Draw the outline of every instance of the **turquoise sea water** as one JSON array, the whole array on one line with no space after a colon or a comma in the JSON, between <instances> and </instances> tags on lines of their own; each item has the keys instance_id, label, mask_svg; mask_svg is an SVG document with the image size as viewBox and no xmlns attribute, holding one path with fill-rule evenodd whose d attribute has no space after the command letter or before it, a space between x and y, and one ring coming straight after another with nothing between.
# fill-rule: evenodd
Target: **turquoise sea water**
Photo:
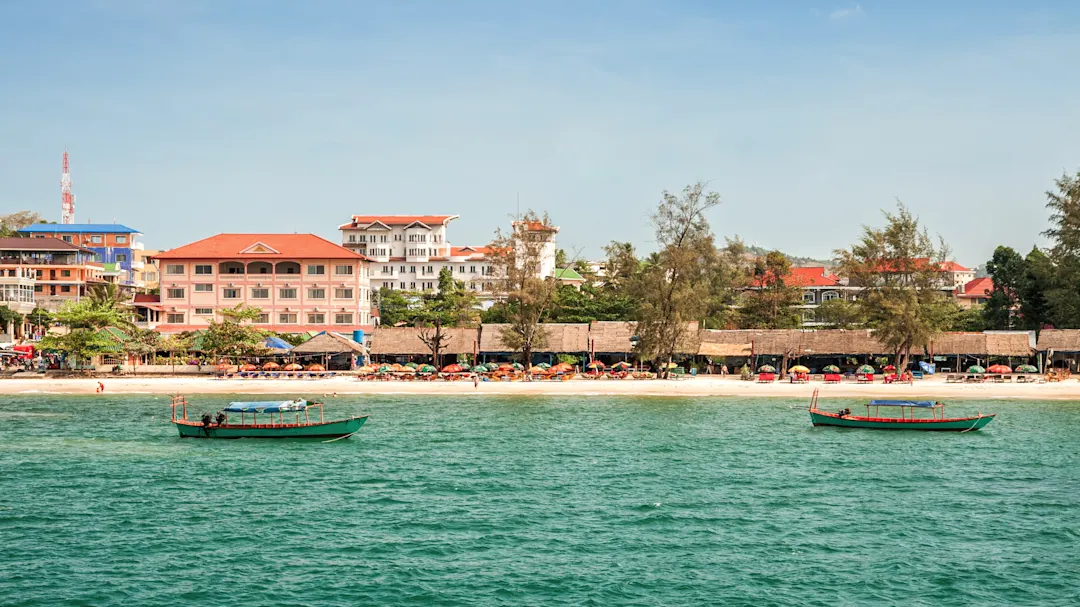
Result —
<instances>
[{"instance_id":1,"label":"turquoise sea water","mask_svg":"<svg viewBox=\"0 0 1080 607\"><path fill-rule=\"evenodd\" d=\"M1000 417L984 431L964 434L864 431L810 427L804 403L784 400L446 397L329 398L330 414L372 413L370 421L356 437L334 443L179 439L168 421L167 398L146 396L96 398L35 396L0 399L0 605L714 605L1076 605L1080 594L1080 403L963 401L949 408L954 414L997 411ZM228 397L192 397L193 411L217 409Z\"/></svg>"}]
</instances>

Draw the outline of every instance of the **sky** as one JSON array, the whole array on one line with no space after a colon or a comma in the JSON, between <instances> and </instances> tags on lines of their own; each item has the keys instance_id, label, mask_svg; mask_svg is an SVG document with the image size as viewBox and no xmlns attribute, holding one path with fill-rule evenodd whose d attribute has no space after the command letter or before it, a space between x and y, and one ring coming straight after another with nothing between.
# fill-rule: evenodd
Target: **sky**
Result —
<instances>
[{"instance_id":1,"label":"sky","mask_svg":"<svg viewBox=\"0 0 1080 607\"><path fill-rule=\"evenodd\" d=\"M720 0L482 0L292 1L250 0L0 0L0 214L28 208L59 220L61 154L70 151L78 222L120 222L143 232L147 248L171 248L220 232L312 232L340 242L336 228L354 214L458 214L448 238L454 245L483 244L520 209L547 212L560 229L559 246L593 259L610 240L631 241L643 252L655 248L649 216L663 193L702 180L723 199L708 217L716 234L801 256L829 257L901 201L950 244L955 259L971 267L985 262L998 244L1029 251L1047 225L1044 193L1063 172L1080 169L1080 80L1074 77L1080 50L1080 2L955 0L725 2Z\"/></svg>"}]
</instances>

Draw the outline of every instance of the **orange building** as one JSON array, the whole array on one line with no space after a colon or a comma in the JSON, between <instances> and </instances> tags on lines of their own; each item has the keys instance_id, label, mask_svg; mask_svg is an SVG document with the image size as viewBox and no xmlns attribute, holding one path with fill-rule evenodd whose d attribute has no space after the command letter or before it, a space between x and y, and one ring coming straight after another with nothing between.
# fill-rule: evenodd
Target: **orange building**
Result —
<instances>
[{"instance_id":1,"label":"orange building","mask_svg":"<svg viewBox=\"0 0 1080 607\"><path fill-rule=\"evenodd\" d=\"M30 308L37 306L54 312L65 302L76 301L88 295L88 289L92 284L103 282L103 265L96 261L96 254L90 250L53 238L0 238L0 281L3 285L2 291L9 295L25 291L27 286L32 287L33 297ZM20 302L19 308L25 308L27 302Z\"/></svg>"}]
</instances>

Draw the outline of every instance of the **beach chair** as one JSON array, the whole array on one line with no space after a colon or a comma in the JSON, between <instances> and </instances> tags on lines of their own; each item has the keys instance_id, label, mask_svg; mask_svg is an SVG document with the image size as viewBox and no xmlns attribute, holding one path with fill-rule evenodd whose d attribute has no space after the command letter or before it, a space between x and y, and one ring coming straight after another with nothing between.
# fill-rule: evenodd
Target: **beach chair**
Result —
<instances>
[{"instance_id":1,"label":"beach chair","mask_svg":"<svg viewBox=\"0 0 1080 607\"><path fill-rule=\"evenodd\" d=\"M774 373L758 373L758 383L766 383L775 381L776 377Z\"/></svg>"},{"instance_id":2,"label":"beach chair","mask_svg":"<svg viewBox=\"0 0 1080 607\"><path fill-rule=\"evenodd\" d=\"M840 384L842 377L840 374L834 374L830 373L824 375L824 382L831 384Z\"/></svg>"},{"instance_id":3,"label":"beach chair","mask_svg":"<svg viewBox=\"0 0 1080 607\"><path fill-rule=\"evenodd\" d=\"M874 378L874 374L870 373L865 374L861 374L857 375L857 382L861 384L866 383L873 383Z\"/></svg>"},{"instance_id":4,"label":"beach chair","mask_svg":"<svg viewBox=\"0 0 1080 607\"><path fill-rule=\"evenodd\" d=\"M920 380L924 378L924 373L921 371L912 371L911 373L912 379L920 379Z\"/></svg>"}]
</instances>

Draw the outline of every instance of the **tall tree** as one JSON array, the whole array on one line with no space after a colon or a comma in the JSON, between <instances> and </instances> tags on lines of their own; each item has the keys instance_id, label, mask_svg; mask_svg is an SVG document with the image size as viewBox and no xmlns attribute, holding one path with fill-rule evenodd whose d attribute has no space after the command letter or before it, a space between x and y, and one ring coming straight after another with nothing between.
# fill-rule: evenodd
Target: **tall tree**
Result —
<instances>
[{"instance_id":1,"label":"tall tree","mask_svg":"<svg viewBox=\"0 0 1080 607\"><path fill-rule=\"evenodd\" d=\"M491 279L494 293L506 302L505 310L508 324L501 334L502 342L513 351L520 352L525 366L531 364L533 351L547 343L547 333L540 321L553 304L559 284L557 280L543 275L544 261L549 258L552 238L555 229L546 214L540 215L530 209L521 219L514 222L512 230L507 234L498 229L491 247L492 269Z\"/></svg>"},{"instance_id":2,"label":"tall tree","mask_svg":"<svg viewBox=\"0 0 1080 607\"><path fill-rule=\"evenodd\" d=\"M1019 316L1022 329L1031 330L1037 330L1055 323L1050 303L1047 298L1047 294L1052 290L1055 282L1055 269L1051 260L1042 250L1034 246L1024 259L1025 263L1025 270L1019 293Z\"/></svg>"},{"instance_id":3,"label":"tall tree","mask_svg":"<svg viewBox=\"0 0 1080 607\"><path fill-rule=\"evenodd\" d=\"M76 362L88 362L95 356L111 351L114 347L114 342L100 333L101 329L108 327L126 327L128 323L127 316L122 310L99 306L89 299L65 303L52 317L67 329L66 334L48 334L42 340L41 345L42 349L63 352L66 358Z\"/></svg>"},{"instance_id":4,"label":"tall tree","mask_svg":"<svg viewBox=\"0 0 1080 607\"><path fill-rule=\"evenodd\" d=\"M1046 192L1047 207L1051 212L1050 220L1051 226L1044 234L1052 241L1049 256L1054 268L1053 281L1045 296L1055 325L1067 327L1080 327L1080 171L1072 175L1066 173L1055 181L1055 189Z\"/></svg>"},{"instance_id":5,"label":"tall tree","mask_svg":"<svg viewBox=\"0 0 1080 607\"><path fill-rule=\"evenodd\" d=\"M380 323L385 326L390 327L408 323L411 317L411 310L416 300L416 295L412 292L389 289L383 286L377 293L377 299L376 306L379 312Z\"/></svg>"},{"instance_id":6,"label":"tall tree","mask_svg":"<svg viewBox=\"0 0 1080 607\"><path fill-rule=\"evenodd\" d=\"M433 293L423 293L420 297L419 305L411 315L420 339L430 350L434 366L441 366L441 354L451 336L447 328L475 326L479 319L478 301L476 295L467 289L464 282L454 280L451 268L445 267L440 270L438 291Z\"/></svg>"},{"instance_id":7,"label":"tall tree","mask_svg":"<svg viewBox=\"0 0 1080 607\"><path fill-rule=\"evenodd\" d=\"M637 349L638 357L657 358L662 362L662 375L666 377L671 362L679 346L690 340L688 323L702 318L707 314L711 282L711 270L717 256L712 233L705 213L720 203L720 194L706 190L706 183L699 182L684 188L681 196L665 191L652 219L658 250L638 275L634 291L638 301Z\"/></svg>"},{"instance_id":8,"label":"tall tree","mask_svg":"<svg viewBox=\"0 0 1080 607\"><path fill-rule=\"evenodd\" d=\"M161 341L161 336L156 331L149 329L143 329L135 327L128 331L129 339L121 343L121 350L130 358L135 361L132 366L134 374L137 374L138 363L140 358L143 356L154 354L160 345Z\"/></svg>"},{"instance_id":9,"label":"tall tree","mask_svg":"<svg viewBox=\"0 0 1080 607\"><path fill-rule=\"evenodd\" d=\"M770 251L764 258L760 258L754 263L752 284L744 295L740 312L742 328L779 329L788 329L800 327L801 316L796 306L800 304L802 292L799 287L791 284L791 261L780 251Z\"/></svg>"},{"instance_id":10,"label":"tall tree","mask_svg":"<svg viewBox=\"0 0 1080 607\"><path fill-rule=\"evenodd\" d=\"M996 330L1009 330L1019 326L1019 298L1023 291L1027 268L1024 258L1010 247L1000 246L995 249L991 259L986 264L987 272L993 283L993 288L982 310L982 314L986 327Z\"/></svg>"},{"instance_id":11,"label":"tall tree","mask_svg":"<svg viewBox=\"0 0 1080 607\"><path fill-rule=\"evenodd\" d=\"M641 263L636 254L634 247L631 243L613 241L603 248L606 255L605 274L603 278L603 288L607 290L614 290L626 292L637 278L641 270Z\"/></svg>"},{"instance_id":12,"label":"tall tree","mask_svg":"<svg viewBox=\"0 0 1080 607\"><path fill-rule=\"evenodd\" d=\"M864 226L862 238L849 249L836 251L842 274L848 277L851 284L862 289L858 302L878 340L892 349L898 369L906 369L913 348L925 348L934 335L943 330L949 321L950 303L943 291L947 286L943 266L949 251L944 242L936 244L907 208L900 204L896 213L884 212L886 224L882 229Z\"/></svg>"},{"instance_id":13,"label":"tall tree","mask_svg":"<svg viewBox=\"0 0 1080 607\"><path fill-rule=\"evenodd\" d=\"M817 321L822 324L822 328L835 329L851 329L864 325L867 321L861 306L854 302L841 298L837 298L820 303L815 312Z\"/></svg>"}]
</instances>

